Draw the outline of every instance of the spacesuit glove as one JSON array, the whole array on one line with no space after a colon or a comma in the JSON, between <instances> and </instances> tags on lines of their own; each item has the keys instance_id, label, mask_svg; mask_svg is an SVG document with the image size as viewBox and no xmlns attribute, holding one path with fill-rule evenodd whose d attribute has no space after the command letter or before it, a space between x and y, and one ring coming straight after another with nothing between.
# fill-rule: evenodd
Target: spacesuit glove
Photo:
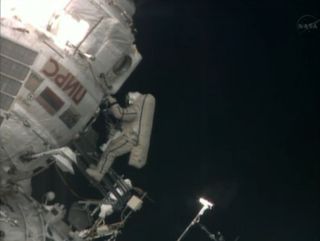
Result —
<instances>
[{"instance_id":1,"label":"spacesuit glove","mask_svg":"<svg viewBox=\"0 0 320 241\"><path fill-rule=\"evenodd\" d=\"M111 104L117 103L117 100L113 97L109 95L110 96L107 96L108 105L113 105Z\"/></svg>"}]
</instances>

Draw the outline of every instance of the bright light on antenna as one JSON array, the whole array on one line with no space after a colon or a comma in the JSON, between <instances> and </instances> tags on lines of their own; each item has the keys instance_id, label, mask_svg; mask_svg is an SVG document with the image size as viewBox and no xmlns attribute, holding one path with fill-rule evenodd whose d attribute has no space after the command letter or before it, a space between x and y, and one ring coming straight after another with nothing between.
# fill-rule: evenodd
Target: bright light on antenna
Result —
<instances>
[{"instance_id":1,"label":"bright light on antenna","mask_svg":"<svg viewBox=\"0 0 320 241\"><path fill-rule=\"evenodd\" d=\"M200 218L204 213L207 209L212 209L212 208L214 204L203 198L201 198L200 197L199 202L203 205L201 209L196 216L189 225L180 236L177 240L177 241L181 241L182 239L186 234L191 227L196 224L200 222Z\"/></svg>"},{"instance_id":2,"label":"bright light on antenna","mask_svg":"<svg viewBox=\"0 0 320 241\"><path fill-rule=\"evenodd\" d=\"M213 203L210 202L203 198L200 198L199 201L202 205L209 209L211 209L213 207Z\"/></svg>"}]
</instances>

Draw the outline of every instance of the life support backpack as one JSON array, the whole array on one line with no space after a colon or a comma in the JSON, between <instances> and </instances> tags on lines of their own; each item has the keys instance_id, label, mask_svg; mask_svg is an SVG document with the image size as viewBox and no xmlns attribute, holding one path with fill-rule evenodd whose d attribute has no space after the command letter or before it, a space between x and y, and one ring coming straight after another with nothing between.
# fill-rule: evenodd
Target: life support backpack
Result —
<instances>
[{"instance_id":1,"label":"life support backpack","mask_svg":"<svg viewBox=\"0 0 320 241\"><path fill-rule=\"evenodd\" d=\"M133 166L137 168L141 168L146 165L151 136L152 130L154 113L155 109L155 100L154 96L150 94L146 94L140 99L141 103L141 110L138 117L139 118L138 139L137 145L131 150L129 161L129 165Z\"/></svg>"}]
</instances>

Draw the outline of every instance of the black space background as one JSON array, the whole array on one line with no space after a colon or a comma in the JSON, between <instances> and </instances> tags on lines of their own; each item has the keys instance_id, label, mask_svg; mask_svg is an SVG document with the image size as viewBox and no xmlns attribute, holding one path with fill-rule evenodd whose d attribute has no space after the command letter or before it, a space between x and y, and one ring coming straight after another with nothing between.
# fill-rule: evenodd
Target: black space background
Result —
<instances>
[{"instance_id":1,"label":"black space background","mask_svg":"<svg viewBox=\"0 0 320 241\"><path fill-rule=\"evenodd\" d=\"M215 211L206 213L201 221L213 231L221 230L230 241L240 235L240 241L320 241L320 235L320 189L319 91L320 71L320 29L311 33L300 34L296 28L296 20L307 13L320 18L320 8L311 2L303 1L257 3L249 0L207 1L145 0L140 2L135 17L137 45L144 59L117 95L120 99L126 92L134 90L153 93L157 100L157 105L148 165L139 171L127 166L125 161L118 161L115 169L133 179L134 184L147 190L154 201L145 203L144 208L130 219L119 241L175 241L199 209L198 197L204 196L216 203ZM71 200L54 174L44 174L47 179L46 185L55 187L62 200ZM201 241L210 240L198 228L193 228L184 241ZM74 188L89 196L92 191L80 184ZM40 184L35 190L41 190Z\"/></svg>"}]
</instances>

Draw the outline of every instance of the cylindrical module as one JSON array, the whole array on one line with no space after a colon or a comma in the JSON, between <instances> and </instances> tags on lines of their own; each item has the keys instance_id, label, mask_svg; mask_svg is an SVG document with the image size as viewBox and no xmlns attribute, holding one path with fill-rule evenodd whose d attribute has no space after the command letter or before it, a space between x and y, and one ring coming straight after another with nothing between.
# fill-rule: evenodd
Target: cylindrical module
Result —
<instances>
[{"instance_id":1,"label":"cylindrical module","mask_svg":"<svg viewBox=\"0 0 320 241\"><path fill-rule=\"evenodd\" d=\"M33 202L22 195L14 193L14 194L5 195L1 195L0 204L0 241L44 241L46 237L46 233L44 220L42 214Z\"/></svg>"}]
</instances>

